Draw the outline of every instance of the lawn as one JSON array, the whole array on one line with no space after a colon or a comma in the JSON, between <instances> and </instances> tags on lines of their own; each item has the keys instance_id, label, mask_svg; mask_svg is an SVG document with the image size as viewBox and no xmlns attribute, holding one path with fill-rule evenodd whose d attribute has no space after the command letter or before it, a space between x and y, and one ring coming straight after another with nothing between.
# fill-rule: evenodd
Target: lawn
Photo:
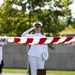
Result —
<instances>
[{"instance_id":1,"label":"lawn","mask_svg":"<svg viewBox=\"0 0 75 75\"><path fill-rule=\"evenodd\" d=\"M64 70L48 70L47 69L46 74L50 74L51 75L51 74L56 75L75 75L75 71L71 71L69 70L70 71ZM17 69L7 68L3 68L3 72L14 73L27 73L27 70L25 69Z\"/></svg>"},{"instance_id":2,"label":"lawn","mask_svg":"<svg viewBox=\"0 0 75 75\"><path fill-rule=\"evenodd\" d=\"M3 72L15 73L26 73L28 71L24 69L19 69L7 68L3 68Z\"/></svg>"},{"instance_id":3,"label":"lawn","mask_svg":"<svg viewBox=\"0 0 75 75\"><path fill-rule=\"evenodd\" d=\"M67 70L47 70L46 72L47 74L51 74L62 75L75 75L75 71Z\"/></svg>"}]
</instances>

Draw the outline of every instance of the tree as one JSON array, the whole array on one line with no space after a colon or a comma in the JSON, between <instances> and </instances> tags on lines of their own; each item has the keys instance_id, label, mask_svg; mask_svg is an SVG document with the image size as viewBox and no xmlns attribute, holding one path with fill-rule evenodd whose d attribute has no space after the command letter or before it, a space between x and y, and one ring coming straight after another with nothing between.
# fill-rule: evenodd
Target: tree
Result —
<instances>
[{"instance_id":1,"label":"tree","mask_svg":"<svg viewBox=\"0 0 75 75\"><path fill-rule=\"evenodd\" d=\"M0 12L1 16L0 17L1 21L1 25L0 23L1 27L0 31L3 35L5 34L11 36L20 36L22 33L23 32L32 26L32 23L37 20L41 21L43 24L43 29L42 31L44 34L45 32L47 36L56 36L60 35L57 33L59 32L66 28L71 22L69 21L71 17L71 10L67 7L74 1L72 0L48 0L44 1L46 0L16 0L18 1L14 0L4 0L4 3L1 8ZM49 7L44 9L45 6ZM17 8L20 7L20 9ZM15 6L16 8L13 7ZM28 9L28 13L27 11Z\"/></svg>"},{"instance_id":2,"label":"tree","mask_svg":"<svg viewBox=\"0 0 75 75\"><path fill-rule=\"evenodd\" d=\"M46 35L49 36L58 36L59 35L58 32L62 31L64 29L70 24L71 24L70 20L71 16L71 10L67 7L74 1L72 0L67 1L69 0L49 0L43 1L45 0L37 1L35 0L34 2L34 0L29 3L31 3L30 7L31 5L31 16L35 17L34 18L34 21L37 20L43 21L42 22L44 26L42 27L44 27L43 32L48 34ZM48 7L48 9L46 9L42 10L43 7L47 5ZM31 0L27 0L29 1Z\"/></svg>"},{"instance_id":3,"label":"tree","mask_svg":"<svg viewBox=\"0 0 75 75\"><path fill-rule=\"evenodd\" d=\"M27 24L28 19L28 15L26 14L25 13L23 9L21 10L16 9L18 8L13 8L13 4L15 3L15 0L14 1L13 3L13 0L12 1L8 0L10 1L6 0L5 0L3 5L1 9L1 16L0 16L3 21L1 21L2 35L6 35L4 34L11 36L19 36L23 33L21 32L25 30L28 28L28 22Z\"/></svg>"}]
</instances>

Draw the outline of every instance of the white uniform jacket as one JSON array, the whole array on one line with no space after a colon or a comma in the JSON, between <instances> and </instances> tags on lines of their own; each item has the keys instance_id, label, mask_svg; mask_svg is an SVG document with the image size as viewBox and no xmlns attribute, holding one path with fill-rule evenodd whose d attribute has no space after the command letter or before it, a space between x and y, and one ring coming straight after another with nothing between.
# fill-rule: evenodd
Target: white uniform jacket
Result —
<instances>
[{"instance_id":1,"label":"white uniform jacket","mask_svg":"<svg viewBox=\"0 0 75 75\"><path fill-rule=\"evenodd\" d=\"M42 44L39 44L35 45L31 45L31 46L29 50L28 55L38 57L43 53L44 49L45 49L47 57L49 56L48 51L48 46L44 44L40 45ZM22 34L22 37L46 37L40 33L31 34L27 36L27 35L30 31L34 29L35 28L30 28L32 29L29 29Z\"/></svg>"},{"instance_id":2,"label":"white uniform jacket","mask_svg":"<svg viewBox=\"0 0 75 75\"><path fill-rule=\"evenodd\" d=\"M1 64L2 56L3 55L2 52L2 46L7 44L6 40L5 42L2 42L0 38L0 64Z\"/></svg>"},{"instance_id":3,"label":"white uniform jacket","mask_svg":"<svg viewBox=\"0 0 75 75\"><path fill-rule=\"evenodd\" d=\"M0 63L1 65L2 55L2 46L0 46Z\"/></svg>"}]
</instances>

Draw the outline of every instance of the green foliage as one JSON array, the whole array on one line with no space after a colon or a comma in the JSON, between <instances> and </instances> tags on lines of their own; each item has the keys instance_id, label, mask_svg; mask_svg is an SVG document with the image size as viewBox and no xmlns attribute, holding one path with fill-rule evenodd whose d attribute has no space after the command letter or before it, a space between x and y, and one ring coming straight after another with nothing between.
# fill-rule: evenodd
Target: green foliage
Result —
<instances>
[{"instance_id":1,"label":"green foliage","mask_svg":"<svg viewBox=\"0 0 75 75\"><path fill-rule=\"evenodd\" d=\"M4 2L2 6L0 8L0 15L1 13L0 18L0 35L15 36L21 36L21 35L23 32L31 27L32 27L32 23L37 20L41 21L43 23L43 27L42 31L44 34L45 32L47 36L59 36L59 34L58 33L63 30L68 26L71 24L75 25L73 24L75 23L71 21L72 19L71 14L71 10L67 7L74 1L72 0L48 0L44 1L46 0L26 0L28 1L22 0L4 0ZM42 9L46 6L48 6L48 9ZM28 9L29 13L25 11L27 11ZM13 7L16 6L15 8ZM20 10L19 8L20 6Z\"/></svg>"}]
</instances>

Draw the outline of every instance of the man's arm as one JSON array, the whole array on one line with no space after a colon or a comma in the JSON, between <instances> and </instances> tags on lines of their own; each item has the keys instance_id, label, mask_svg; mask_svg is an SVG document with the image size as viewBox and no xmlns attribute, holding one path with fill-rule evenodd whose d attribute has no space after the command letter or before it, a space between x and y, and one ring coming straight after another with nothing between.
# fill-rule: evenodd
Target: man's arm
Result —
<instances>
[{"instance_id":1,"label":"man's arm","mask_svg":"<svg viewBox=\"0 0 75 75\"><path fill-rule=\"evenodd\" d=\"M28 33L34 29L36 28L34 27L31 28L24 32L23 33L21 36L21 37L25 37Z\"/></svg>"}]
</instances>

